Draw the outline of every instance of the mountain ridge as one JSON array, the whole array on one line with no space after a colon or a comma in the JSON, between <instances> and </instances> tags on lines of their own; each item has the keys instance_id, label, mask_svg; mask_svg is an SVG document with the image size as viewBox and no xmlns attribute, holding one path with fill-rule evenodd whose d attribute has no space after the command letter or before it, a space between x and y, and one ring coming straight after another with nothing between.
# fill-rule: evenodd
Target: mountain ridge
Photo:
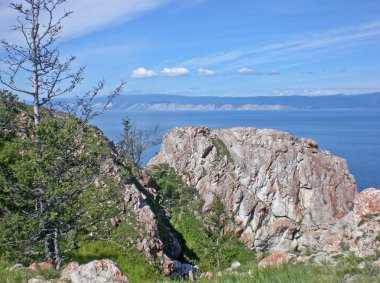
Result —
<instances>
[{"instance_id":1,"label":"mountain ridge","mask_svg":"<svg viewBox=\"0 0 380 283\"><path fill-rule=\"evenodd\" d=\"M300 109L304 110L315 109L380 109L380 92L374 93L355 95L346 95L342 94L323 96L302 96L298 95L288 96L263 96L241 97L202 96L191 96L169 95L154 94L144 95L122 95L117 98L112 105L112 109L119 110L146 111L192 110L190 111L199 110L289 110ZM102 97L96 102L101 106L104 101Z\"/></svg>"}]
</instances>

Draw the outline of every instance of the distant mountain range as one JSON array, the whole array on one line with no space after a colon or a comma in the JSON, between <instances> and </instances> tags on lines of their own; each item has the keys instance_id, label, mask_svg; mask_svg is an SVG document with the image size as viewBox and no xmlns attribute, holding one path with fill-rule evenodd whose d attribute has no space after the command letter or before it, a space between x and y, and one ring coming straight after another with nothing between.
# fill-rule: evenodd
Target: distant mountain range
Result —
<instances>
[{"instance_id":1,"label":"distant mountain range","mask_svg":"<svg viewBox=\"0 0 380 283\"><path fill-rule=\"evenodd\" d=\"M207 96L199 97L154 94L150 95L123 95L116 98L111 108L117 110L142 111L184 111L231 110L273 110L296 109L380 109L380 92L378 93L356 95L341 95L343 94L324 96L266 96L244 97L221 97ZM102 104L102 98L97 103Z\"/></svg>"}]
</instances>

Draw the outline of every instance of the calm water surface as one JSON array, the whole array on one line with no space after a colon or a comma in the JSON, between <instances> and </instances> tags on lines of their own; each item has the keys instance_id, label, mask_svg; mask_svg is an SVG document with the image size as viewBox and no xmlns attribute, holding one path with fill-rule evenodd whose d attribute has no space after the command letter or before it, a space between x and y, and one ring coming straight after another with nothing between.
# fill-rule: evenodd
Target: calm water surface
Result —
<instances>
[{"instance_id":1,"label":"calm water surface","mask_svg":"<svg viewBox=\"0 0 380 283\"><path fill-rule=\"evenodd\" d=\"M250 126L260 128L271 128L288 132L294 136L311 138L317 141L321 149L328 150L334 154L345 158L348 162L350 172L355 176L359 189L370 187L380 187L380 111L364 110L293 110L271 111L185 111L129 112L112 110L95 119L93 123L102 129L111 139L116 140L120 136L122 129L121 122L123 118L127 116L133 120L138 127L146 128L158 123L160 127L160 134L163 135L168 129L178 126L197 126L202 125L214 128L220 128L242 126ZM145 163L157 152L159 148L154 148L144 157Z\"/></svg>"}]
</instances>

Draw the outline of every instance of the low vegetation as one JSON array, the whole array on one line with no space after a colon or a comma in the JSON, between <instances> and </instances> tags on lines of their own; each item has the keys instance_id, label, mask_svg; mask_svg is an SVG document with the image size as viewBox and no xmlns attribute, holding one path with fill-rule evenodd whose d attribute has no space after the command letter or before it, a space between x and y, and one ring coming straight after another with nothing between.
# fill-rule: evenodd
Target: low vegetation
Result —
<instances>
[{"instance_id":1,"label":"low vegetation","mask_svg":"<svg viewBox=\"0 0 380 283\"><path fill-rule=\"evenodd\" d=\"M215 137L212 137L212 142L217 151L218 161L220 161L225 157L223 156L227 156L228 159L231 159L231 155L227 147L221 139L220 140L217 136L213 136Z\"/></svg>"},{"instance_id":2,"label":"low vegetation","mask_svg":"<svg viewBox=\"0 0 380 283\"><path fill-rule=\"evenodd\" d=\"M202 212L203 202L196 190L185 185L179 176L174 172L173 168L165 165L161 165L152 169L151 173L156 180L160 205L170 212L170 217L169 222L182 237L185 248L183 255L183 259L199 266L202 270L221 270L227 268L233 261L238 260L244 265L253 264L254 253L243 246L235 236L232 231L225 231L224 227L229 223L230 219L228 218L224 207L218 198L215 199L210 211L206 213Z\"/></svg>"},{"instance_id":3,"label":"low vegetation","mask_svg":"<svg viewBox=\"0 0 380 283\"><path fill-rule=\"evenodd\" d=\"M34 278L37 276L42 276L47 279L50 279L59 278L59 272L55 270L43 270L33 271L26 269L11 271L6 269L12 267L15 263L0 259L0 281L3 283L27 283L29 279Z\"/></svg>"},{"instance_id":4,"label":"low vegetation","mask_svg":"<svg viewBox=\"0 0 380 283\"><path fill-rule=\"evenodd\" d=\"M139 252L136 248L126 245L122 245L114 242L98 241L92 241L84 243L78 251L74 252L70 255L70 259L74 261L78 261L80 264L87 263L93 260L104 259L110 259L117 263L121 271L128 276L131 283L135 283L156 282L164 279L163 278L154 265L149 262L143 253Z\"/></svg>"}]
</instances>

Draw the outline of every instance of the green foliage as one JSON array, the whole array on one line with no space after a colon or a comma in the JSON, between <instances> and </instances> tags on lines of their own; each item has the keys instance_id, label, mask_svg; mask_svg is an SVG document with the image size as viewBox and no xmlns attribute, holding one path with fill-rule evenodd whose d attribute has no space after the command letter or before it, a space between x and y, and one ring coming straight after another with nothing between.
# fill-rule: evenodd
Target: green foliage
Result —
<instances>
[{"instance_id":1,"label":"green foliage","mask_svg":"<svg viewBox=\"0 0 380 283\"><path fill-rule=\"evenodd\" d=\"M122 272L125 274L132 283L149 282L157 281L162 278L158 271L156 264L153 259L149 260L144 254L136 249L136 240L143 235L139 234L144 230L144 225L138 222L134 213L127 208L126 208L125 215L126 219L122 220L114 229L109 230L101 238L79 242L79 249L68 254L67 257L66 262L77 261L81 264L100 259L110 259L117 263Z\"/></svg>"},{"instance_id":2,"label":"green foliage","mask_svg":"<svg viewBox=\"0 0 380 283\"><path fill-rule=\"evenodd\" d=\"M12 138L17 128L17 117L19 113L22 106L18 101L18 97L5 90L1 91L0 89L0 140L8 139Z\"/></svg>"},{"instance_id":3,"label":"green foliage","mask_svg":"<svg viewBox=\"0 0 380 283\"><path fill-rule=\"evenodd\" d=\"M172 168L167 165L160 165L153 168L151 172L157 183L159 202L171 215L169 221L176 231L182 236L185 249L183 255L184 259L191 262L199 265L202 270L216 270L219 261L219 269L223 269L227 267L234 261L238 260L244 265L250 265L253 260L253 256L252 252L244 247L231 232L224 234L223 229L229 220L226 215L224 206L217 198L210 213L206 215L202 212L203 202L195 189L186 186Z\"/></svg>"},{"instance_id":4,"label":"green foliage","mask_svg":"<svg viewBox=\"0 0 380 283\"><path fill-rule=\"evenodd\" d=\"M109 150L106 145L101 141L92 128L78 119L52 119L42 122L35 133L36 139L15 140L11 142L6 142L0 149L0 161L2 165L0 169L0 207L3 215L0 219L0 252L7 254L12 258L24 257L29 254L38 252L50 259L59 254L51 255L53 249L56 254L61 243L63 249L75 248L77 241L82 237L86 237L90 234L98 234L106 219L118 212L117 202L122 200L114 182L102 172L102 163L107 157Z\"/></svg>"},{"instance_id":5,"label":"green foliage","mask_svg":"<svg viewBox=\"0 0 380 283\"><path fill-rule=\"evenodd\" d=\"M212 142L217 151L217 152L219 159L221 159L225 156L227 156L229 158L231 158L231 155L228 149L222 140L220 139L216 136L212 137Z\"/></svg>"},{"instance_id":6,"label":"green foliage","mask_svg":"<svg viewBox=\"0 0 380 283\"><path fill-rule=\"evenodd\" d=\"M206 237L208 241L207 246L207 251L205 256L209 262L209 266L215 266L218 270L222 270L226 268L234 261L238 260L245 264L253 259L253 254L242 245L231 231L226 230L231 220L227 214L224 206L219 197L215 197L211 209L204 217L204 228L206 233Z\"/></svg>"}]
</instances>

